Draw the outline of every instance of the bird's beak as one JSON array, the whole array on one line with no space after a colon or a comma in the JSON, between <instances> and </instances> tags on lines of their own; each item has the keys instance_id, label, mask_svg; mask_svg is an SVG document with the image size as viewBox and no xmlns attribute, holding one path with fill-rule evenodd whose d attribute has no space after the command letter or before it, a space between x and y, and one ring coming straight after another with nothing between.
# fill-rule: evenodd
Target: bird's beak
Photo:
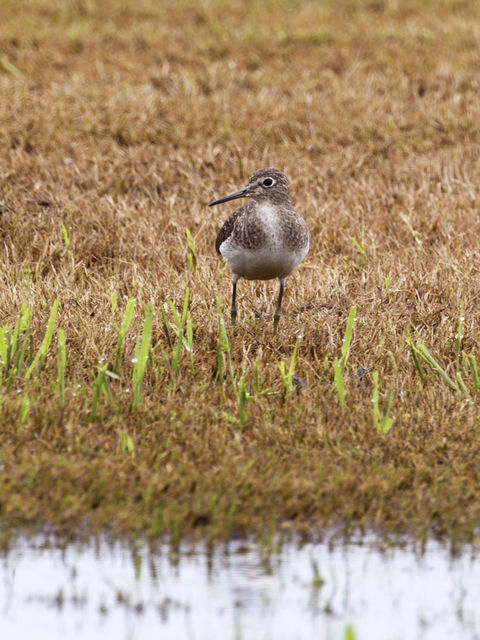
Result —
<instances>
[{"instance_id":1,"label":"bird's beak","mask_svg":"<svg viewBox=\"0 0 480 640\"><path fill-rule=\"evenodd\" d=\"M236 199L244 197L248 197L249 194L248 189L245 188L245 189L235 192L227 196L221 198L210 203L209 206L213 206L216 205Z\"/></svg>"}]
</instances>

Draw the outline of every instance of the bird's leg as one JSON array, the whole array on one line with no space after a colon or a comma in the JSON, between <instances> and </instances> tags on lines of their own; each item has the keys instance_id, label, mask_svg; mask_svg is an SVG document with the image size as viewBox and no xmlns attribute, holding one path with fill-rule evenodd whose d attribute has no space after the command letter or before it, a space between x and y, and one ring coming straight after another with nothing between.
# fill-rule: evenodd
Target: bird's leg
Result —
<instances>
[{"instance_id":1,"label":"bird's leg","mask_svg":"<svg viewBox=\"0 0 480 640\"><path fill-rule=\"evenodd\" d=\"M237 315L236 300L236 289L238 278L238 277L234 275L233 278L232 298L231 311L231 315L232 323L235 324Z\"/></svg>"},{"instance_id":2,"label":"bird's leg","mask_svg":"<svg viewBox=\"0 0 480 640\"><path fill-rule=\"evenodd\" d=\"M279 294L278 298L277 305L274 315L274 331L276 331L280 317L281 313L281 305L284 291L285 279L286 278L281 278L279 279L280 285Z\"/></svg>"}]
</instances>

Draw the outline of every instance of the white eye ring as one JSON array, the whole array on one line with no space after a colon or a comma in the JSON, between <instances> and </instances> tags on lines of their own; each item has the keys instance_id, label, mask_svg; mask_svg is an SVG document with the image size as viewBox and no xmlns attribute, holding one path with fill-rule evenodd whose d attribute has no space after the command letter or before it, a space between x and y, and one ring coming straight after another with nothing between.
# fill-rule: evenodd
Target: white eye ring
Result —
<instances>
[{"instance_id":1,"label":"white eye ring","mask_svg":"<svg viewBox=\"0 0 480 640\"><path fill-rule=\"evenodd\" d=\"M263 180L262 185L268 188L272 187L275 183L275 181L274 179L270 177L267 177Z\"/></svg>"}]
</instances>

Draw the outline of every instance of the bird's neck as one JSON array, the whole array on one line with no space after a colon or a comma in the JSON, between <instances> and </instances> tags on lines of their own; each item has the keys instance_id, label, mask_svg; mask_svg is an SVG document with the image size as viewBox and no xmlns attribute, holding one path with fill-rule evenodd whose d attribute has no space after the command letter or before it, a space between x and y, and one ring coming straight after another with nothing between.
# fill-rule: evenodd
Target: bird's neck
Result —
<instances>
[{"instance_id":1,"label":"bird's neck","mask_svg":"<svg viewBox=\"0 0 480 640\"><path fill-rule=\"evenodd\" d=\"M292 205L289 199L283 198L275 198L269 197L271 198L263 198L255 199L258 208L275 208L277 207L292 208Z\"/></svg>"}]
</instances>

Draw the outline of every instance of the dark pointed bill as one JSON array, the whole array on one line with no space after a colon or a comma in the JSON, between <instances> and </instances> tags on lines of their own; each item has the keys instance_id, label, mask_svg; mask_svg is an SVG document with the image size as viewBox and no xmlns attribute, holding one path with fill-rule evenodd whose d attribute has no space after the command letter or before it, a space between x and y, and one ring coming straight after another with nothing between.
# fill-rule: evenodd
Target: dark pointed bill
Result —
<instances>
[{"instance_id":1,"label":"dark pointed bill","mask_svg":"<svg viewBox=\"0 0 480 640\"><path fill-rule=\"evenodd\" d=\"M248 192L246 188L242 190L238 191L214 201L209 204L208 206L212 206L216 205L236 199L248 196Z\"/></svg>"}]
</instances>

